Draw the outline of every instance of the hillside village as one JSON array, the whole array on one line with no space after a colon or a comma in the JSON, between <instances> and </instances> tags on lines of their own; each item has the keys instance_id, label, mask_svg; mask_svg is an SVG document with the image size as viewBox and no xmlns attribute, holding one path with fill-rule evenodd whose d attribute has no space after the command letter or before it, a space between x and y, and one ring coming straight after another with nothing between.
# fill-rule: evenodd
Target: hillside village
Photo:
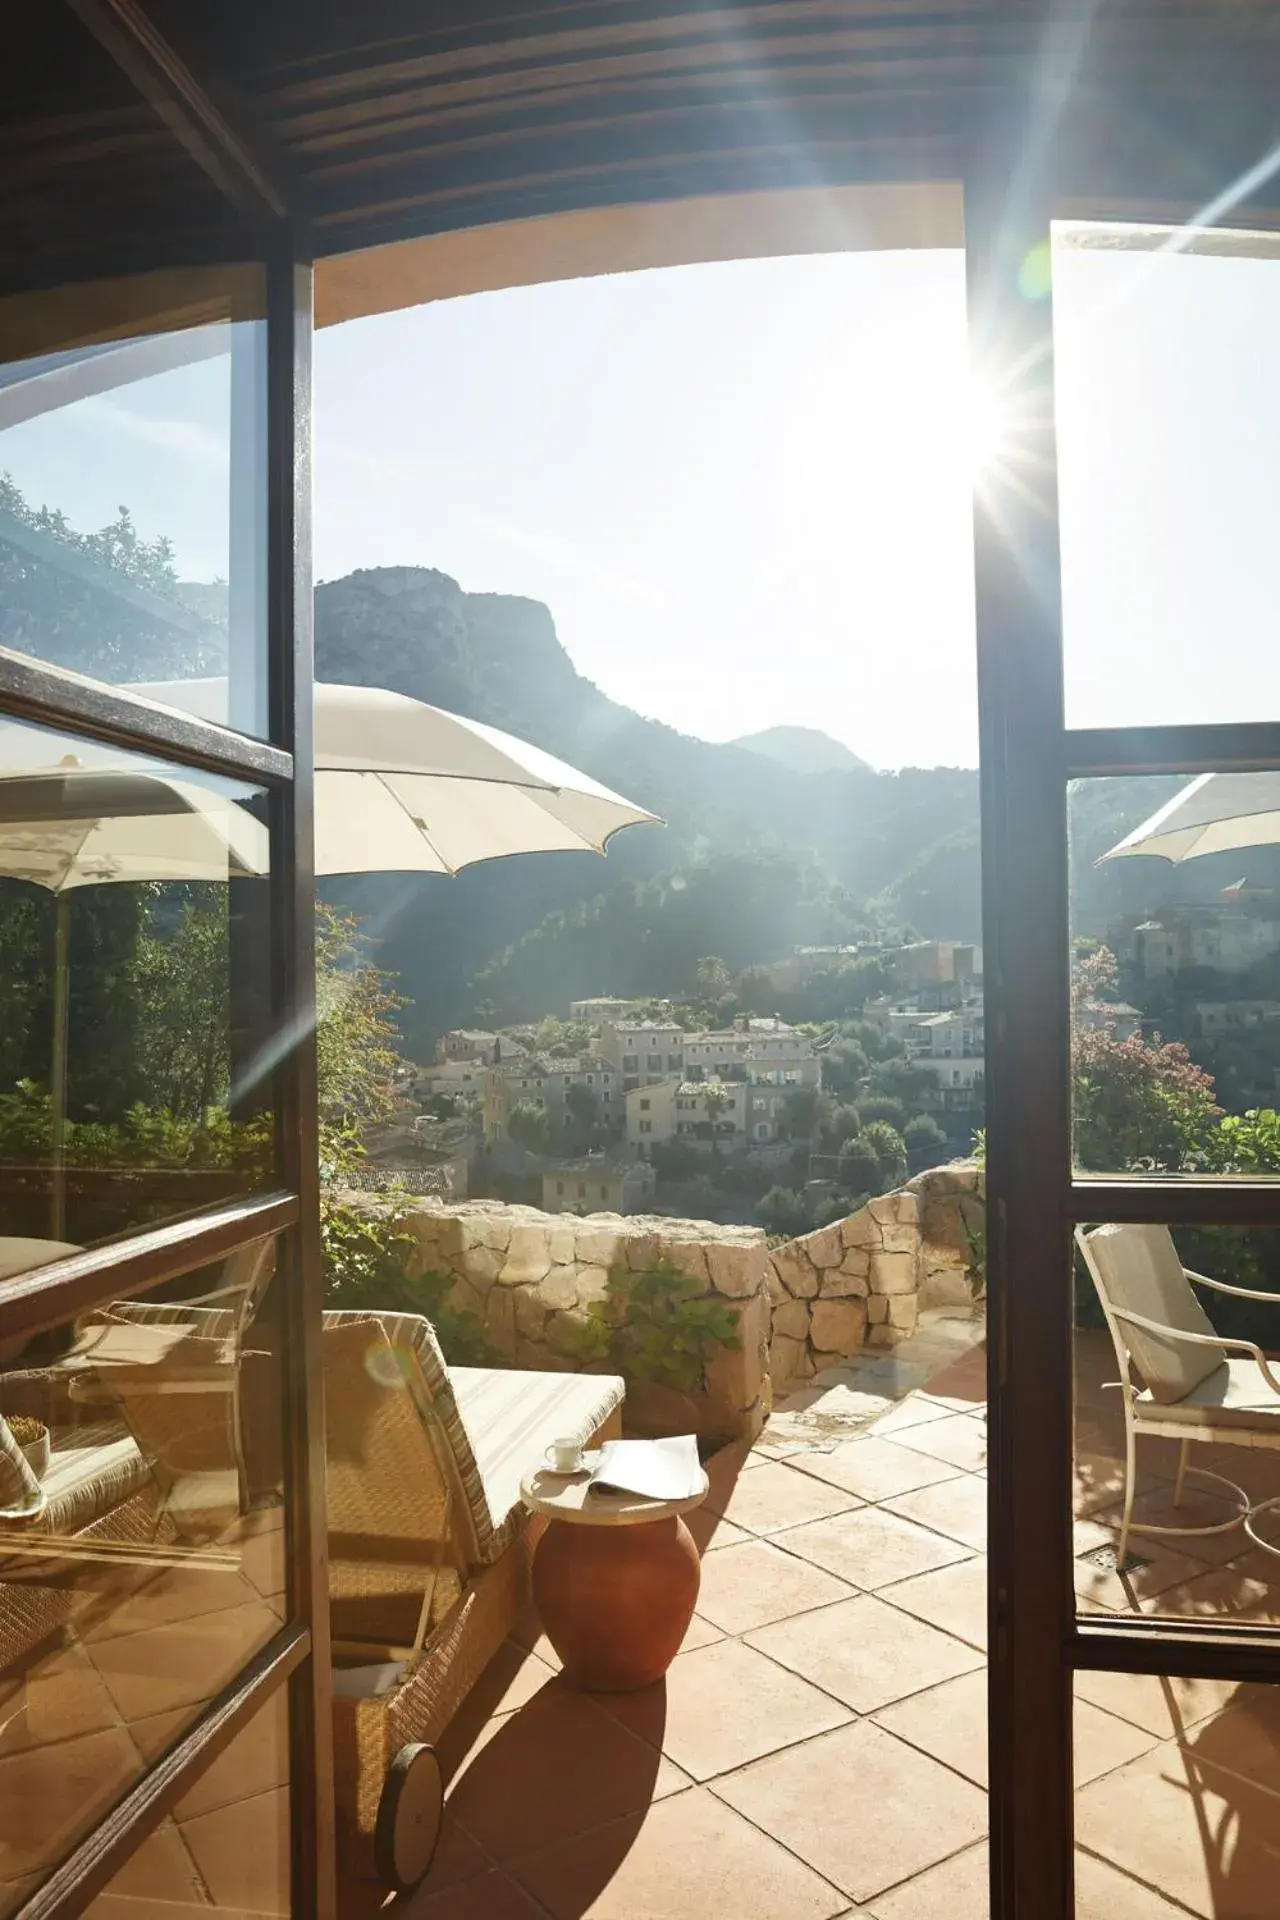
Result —
<instances>
[{"instance_id":1,"label":"hillside village","mask_svg":"<svg viewBox=\"0 0 1280 1920\"><path fill-rule=\"evenodd\" d=\"M397 1112L369 1146L374 1169L403 1165L442 1193L527 1198L551 1211L688 1212L730 1220L756 1217L802 1210L805 1225L890 1178L965 1150L983 1119L982 949L953 940L905 943L799 948L771 966L751 970L792 1004L834 975L884 987L862 999L857 1020L793 1020L774 1014L737 1013L721 1024L686 1004L603 995L572 1000L531 1026L450 1029L438 1037L435 1060L402 1075Z\"/></svg>"}]
</instances>

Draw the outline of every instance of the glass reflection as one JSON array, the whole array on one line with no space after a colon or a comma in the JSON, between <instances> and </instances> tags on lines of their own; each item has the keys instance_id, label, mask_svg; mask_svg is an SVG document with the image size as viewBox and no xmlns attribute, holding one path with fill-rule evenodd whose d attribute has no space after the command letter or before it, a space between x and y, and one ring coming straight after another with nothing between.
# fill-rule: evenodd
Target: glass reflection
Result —
<instances>
[{"instance_id":1,"label":"glass reflection","mask_svg":"<svg viewBox=\"0 0 1280 1920\"><path fill-rule=\"evenodd\" d=\"M260 272L249 268L166 274L77 289L76 326L92 330L67 336L67 302L26 296L0 304L0 645L110 683L170 682L168 704L187 706L180 683L221 675L221 720L247 733L265 731L265 329Z\"/></svg>"},{"instance_id":2,"label":"glass reflection","mask_svg":"<svg viewBox=\"0 0 1280 1920\"><path fill-rule=\"evenodd\" d=\"M0 1278L121 1231L185 1212L260 1185L270 1174L269 1059L260 957L269 845L259 789L20 723L0 720Z\"/></svg>"},{"instance_id":3,"label":"glass reflection","mask_svg":"<svg viewBox=\"0 0 1280 1920\"><path fill-rule=\"evenodd\" d=\"M1073 781L1068 800L1071 865L1072 1007L1075 1163L1084 1172L1267 1177L1280 1170L1280 772L1186 780L1170 775Z\"/></svg>"},{"instance_id":4,"label":"glass reflection","mask_svg":"<svg viewBox=\"0 0 1280 1920\"><path fill-rule=\"evenodd\" d=\"M1077 1234L1075 1366L1076 1590L1083 1610L1158 1615L1198 1624L1280 1624L1280 1231L1103 1224Z\"/></svg>"},{"instance_id":5,"label":"glass reflection","mask_svg":"<svg viewBox=\"0 0 1280 1920\"><path fill-rule=\"evenodd\" d=\"M120 1299L59 1329L0 1349L0 1914L10 1913L285 1621L285 1584L277 1301L273 1243L268 1241L138 1299Z\"/></svg>"}]
</instances>

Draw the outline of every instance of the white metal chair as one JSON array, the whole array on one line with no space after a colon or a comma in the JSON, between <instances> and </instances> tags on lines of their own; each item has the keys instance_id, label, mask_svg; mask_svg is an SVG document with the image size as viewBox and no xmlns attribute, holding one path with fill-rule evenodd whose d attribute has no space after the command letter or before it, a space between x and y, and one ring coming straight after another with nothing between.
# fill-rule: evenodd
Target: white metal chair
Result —
<instances>
[{"instance_id":1,"label":"white metal chair","mask_svg":"<svg viewBox=\"0 0 1280 1920\"><path fill-rule=\"evenodd\" d=\"M1125 1496L1116 1566L1124 1567L1130 1531L1185 1536L1224 1533L1241 1524L1253 1542L1274 1553L1278 1549L1255 1530L1253 1516L1277 1501L1252 1503L1245 1490L1222 1475L1187 1465L1192 1442L1280 1449L1280 1361L1270 1362L1255 1342L1219 1336L1197 1298L1191 1283L1228 1295L1280 1306L1280 1295L1240 1288L1184 1268L1167 1227L1142 1224L1107 1224L1088 1231L1077 1227L1076 1240L1095 1286L1116 1351L1125 1418ZM1173 1505L1180 1507L1188 1473L1226 1488L1238 1504L1227 1521L1199 1527L1160 1526L1133 1521L1137 1437L1148 1434L1177 1440L1181 1444Z\"/></svg>"}]
</instances>

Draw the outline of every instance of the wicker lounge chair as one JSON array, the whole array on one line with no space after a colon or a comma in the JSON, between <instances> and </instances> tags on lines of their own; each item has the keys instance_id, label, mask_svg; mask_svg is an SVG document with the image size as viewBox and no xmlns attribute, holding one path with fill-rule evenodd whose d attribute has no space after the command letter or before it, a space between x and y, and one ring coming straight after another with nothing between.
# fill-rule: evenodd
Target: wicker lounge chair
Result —
<instances>
[{"instance_id":1,"label":"wicker lounge chair","mask_svg":"<svg viewBox=\"0 0 1280 1920\"><path fill-rule=\"evenodd\" d=\"M406 1890L422 1880L434 1849L444 1788L433 1747L513 1625L527 1597L531 1518L518 1499L520 1482L554 1437L572 1434L584 1441L618 1429L625 1383L607 1376L446 1367L428 1322L418 1316L337 1311L325 1315L323 1341L327 1436L330 1584L335 1666L335 1754L344 1862L349 1870Z\"/></svg>"}]
</instances>

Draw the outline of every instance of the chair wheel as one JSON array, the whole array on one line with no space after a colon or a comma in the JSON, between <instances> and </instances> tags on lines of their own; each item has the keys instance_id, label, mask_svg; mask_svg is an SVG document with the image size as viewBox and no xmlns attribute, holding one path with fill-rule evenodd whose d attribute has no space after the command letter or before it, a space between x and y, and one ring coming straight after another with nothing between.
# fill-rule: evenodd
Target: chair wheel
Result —
<instances>
[{"instance_id":1,"label":"chair wheel","mask_svg":"<svg viewBox=\"0 0 1280 1920\"><path fill-rule=\"evenodd\" d=\"M399 1893L408 1893L418 1886L430 1868L440 1834L444 1796L443 1777L435 1751L428 1744L405 1744L390 1765L379 1804L374 1836L375 1864L379 1877Z\"/></svg>"}]
</instances>

